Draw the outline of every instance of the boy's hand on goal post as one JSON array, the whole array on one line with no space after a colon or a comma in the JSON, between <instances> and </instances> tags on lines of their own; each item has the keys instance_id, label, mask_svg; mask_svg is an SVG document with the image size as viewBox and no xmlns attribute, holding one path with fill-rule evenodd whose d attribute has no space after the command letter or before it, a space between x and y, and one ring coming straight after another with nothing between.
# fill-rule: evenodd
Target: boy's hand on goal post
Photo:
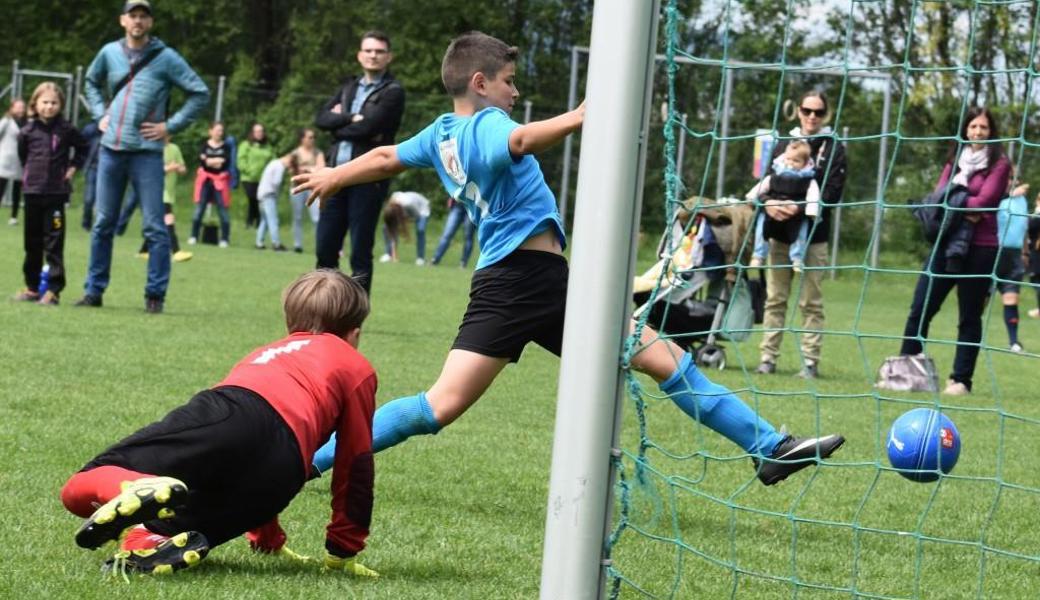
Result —
<instances>
[{"instance_id":1,"label":"boy's hand on goal post","mask_svg":"<svg viewBox=\"0 0 1040 600\"><path fill-rule=\"evenodd\" d=\"M359 563L356 556L347 558L338 557L331 554L326 554L323 565L322 572L342 572L354 577L375 578L380 577L379 573Z\"/></svg>"}]
</instances>

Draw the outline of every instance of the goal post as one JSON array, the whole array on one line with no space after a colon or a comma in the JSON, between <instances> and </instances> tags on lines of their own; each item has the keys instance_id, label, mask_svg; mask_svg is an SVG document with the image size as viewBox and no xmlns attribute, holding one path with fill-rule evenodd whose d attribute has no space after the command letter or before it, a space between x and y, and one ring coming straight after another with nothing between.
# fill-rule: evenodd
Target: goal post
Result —
<instances>
[{"instance_id":1,"label":"goal post","mask_svg":"<svg viewBox=\"0 0 1040 600\"><path fill-rule=\"evenodd\" d=\"M619 361L627 331L628 300L635 260L635 234L641 199L641 167L649 128L647 93L651 87L659 1L608 0L595 3L586 94L588 105L582 136L584 149L579 164L566 319L564 329L541 579L541 599L572 600L599 598L603 592L605 539L609 524L612 480L611 453L615 443L623 390Z\"/></svg>"}]
</instances>

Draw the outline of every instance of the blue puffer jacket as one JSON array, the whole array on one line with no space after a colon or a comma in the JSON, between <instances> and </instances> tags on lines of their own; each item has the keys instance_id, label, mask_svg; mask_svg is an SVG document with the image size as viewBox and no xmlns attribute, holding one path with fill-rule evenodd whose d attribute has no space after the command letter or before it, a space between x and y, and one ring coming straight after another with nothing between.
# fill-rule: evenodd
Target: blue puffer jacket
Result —
<instances>
[{"instance_id":1,"label":"blue puffer jacket","mask_svg":"<svg viewBox=\"0 0 1040 600\"><path fill-rule=\"evenodd\" d=\"M112 88L129 72L130 64L124 40L116 41L105 45L87 70L85 92L94 119L109 115L109 125L101 141L102 145L113 150L126 151L144 150L162 152L164 144L162 140L144 140L140 134L140 123L166 121L167 130L172 134L187 127L205 107L209 99L209 88L177 52L153 36L141 55L147 57L155 48L163 48L162 52L150 62L106 104L105 98L111 95ZM172 116L165 114L172 86L177 86L188 94L184 106Z\"/></svg>"}]
</instances>

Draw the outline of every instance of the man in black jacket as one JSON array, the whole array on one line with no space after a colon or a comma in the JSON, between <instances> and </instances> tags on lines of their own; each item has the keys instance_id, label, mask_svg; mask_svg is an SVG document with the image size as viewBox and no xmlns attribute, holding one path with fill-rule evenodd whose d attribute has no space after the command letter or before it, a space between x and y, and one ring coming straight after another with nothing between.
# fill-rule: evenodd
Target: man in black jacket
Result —
<instances>
[{"instance_id":1,"label":"man in black jacket","mask_svg":"<svg viewBox=\"0 0 1040 600\"><path fill-rule=\"evenodd\" d=\"M392 57L389 38L380 31L370 31L363 34L357 58L363 70L363 75L350 77L319 111L315 123L317 127L332 134L334 141L326 156L326 164L331 167L344 163L378 146L393 144L404 111L404 90L387 69ZM349 229L351 239L350 260L352 275L366 290L370 291L373 267L373 243L382 205L387 195L389 181L385 180L345 188L326 201L318 223L316 256L318 268L338 268L340 250Z\"/></svg>"}]
</instances>

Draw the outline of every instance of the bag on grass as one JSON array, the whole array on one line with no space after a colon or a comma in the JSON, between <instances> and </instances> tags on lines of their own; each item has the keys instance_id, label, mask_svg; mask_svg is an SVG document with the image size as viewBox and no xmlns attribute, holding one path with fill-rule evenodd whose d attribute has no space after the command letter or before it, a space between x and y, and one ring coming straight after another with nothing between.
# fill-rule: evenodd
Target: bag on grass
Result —
<instances>
[{"instance_id":1,"label":"bag on grass","mask_svg":"<svg viewBox=\"0 0 1040 600\"><path fill-rule=\"evenodd\" d=\"M895 391L932 392L938 391L938 378L934 362L931 358L924 354L895 356L886 358L879 369L878 378L875 388Z\"/></svg>"}]
</instances>

